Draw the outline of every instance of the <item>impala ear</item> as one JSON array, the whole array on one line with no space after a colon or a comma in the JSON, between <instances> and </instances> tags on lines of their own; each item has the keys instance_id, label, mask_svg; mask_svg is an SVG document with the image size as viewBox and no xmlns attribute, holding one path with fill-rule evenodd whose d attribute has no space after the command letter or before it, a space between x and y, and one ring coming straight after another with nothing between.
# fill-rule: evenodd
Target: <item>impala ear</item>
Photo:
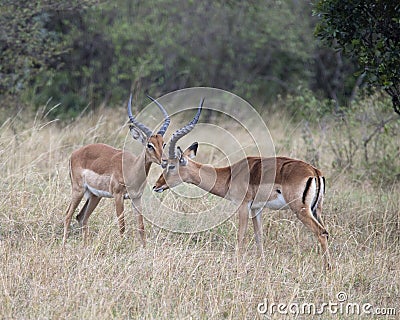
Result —
<instances>
[{"instance_id":1,"label":"impala ear","mask_svg":"<svg viewBox=\"0 0 400 320\"><path fill-rule=\"evenodd\" d=\"M145 145L147 142L147 136L139 129L133 125L130 125L130 131L132 138L136 140L142 144L143 145Z\"/></svg>"},{"instance_id":2,"label":"impala ear","mask_svg":"<svg viewBox=\"0 0 400 320\"><path fill-rule=\"evenodd\" d=\"M190 158L194 158L196 155L197 154L198 142L195 142L187 148L184 153L184 156L186 156Z\"/></svg>"}]
</instances>

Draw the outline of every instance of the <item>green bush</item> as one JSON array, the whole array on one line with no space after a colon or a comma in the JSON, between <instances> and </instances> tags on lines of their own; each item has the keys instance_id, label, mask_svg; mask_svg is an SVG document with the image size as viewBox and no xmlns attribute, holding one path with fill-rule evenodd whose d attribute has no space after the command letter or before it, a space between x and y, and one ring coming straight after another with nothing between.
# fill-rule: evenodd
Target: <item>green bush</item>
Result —
<instances>
[{"instance_id":1,"label":"green bush","mask_svg":"<svg viewBox=\"0 0 400 320\"><path fill-rule=\"evenodd\" d=\"M314 124L318 122L323 118L332 115L335 111L336 106L334 101L329 99L321 99L315 96L315 94L309 89L300 85L296 90L297 94L291 94L287 96L285 100L285 104L288 110L295 121L300 121L304 119L309 122Z\"/></svg>"},{"instance_id":2,"label":"green bush","mask_svg":"<svg viewBox=\"0 0 400 320\"><path fill-rule=\"evenodd\" d=\"M334 101L318 98L309 90L299 87L300 94L288 96L280 101L280 107L285 108L290 113L294 128L301 128L302 148L300 156L305 160L317 166L329 164L335 175L347 174L350 179L361 181L366 180L377 185L390 187L400 181L400 118L397 114L392 112L390 97L381 93L369 95L362 95L350 105L345 107L337 107Z\"/></svg>"},{"instance_id":3,"label":"green bush","mask_svg":"<svg viewBox=\"0 0 400 320\"><path fill-rule=\"evenodd\" d=\"M394 183L399 181L400 173L400 117L392 112L390 98L381 94L375 94L375 95L357 100L351 107L345 109L343 116L333 121L333 133L328 139L329 149L334 155L332 166L338 170L345 170L350 173L353 173L356 179L366 179L376 184L384 186L390 186Z\"/></svg>"}]
</instances>

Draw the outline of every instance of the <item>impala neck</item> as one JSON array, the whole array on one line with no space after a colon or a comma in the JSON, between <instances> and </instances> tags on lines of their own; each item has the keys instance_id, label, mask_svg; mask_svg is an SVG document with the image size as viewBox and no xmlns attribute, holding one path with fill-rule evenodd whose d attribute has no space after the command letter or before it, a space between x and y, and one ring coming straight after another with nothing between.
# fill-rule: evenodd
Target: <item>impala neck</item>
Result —
<instances>
[{"instance_id":1,"label":"impala neck","mask_svg":"<svg viewBox=\"0 0 400 320\"><path fill-rule=\"evenodd\" d=\"M133 164L129 164L130 167L123 173L128 174L127 181L131 181L132 182L136 185L141 185L145 182L152 163L148 158L146 155L146 150L143 150L143 151L136 159Z\"/></svg>"},{"instance_id":2,"label":"impala neck","mask_svg":"<svg viewBox=\"0 0 400 320\"><path fill-rule=\"evenodd\" d=\"M145 170L145 179L146 179L150 169L152 162L148 157L146 153L146 149L145 151L144 149L140 157L142 162L142 166L144 166Z\"/></svg>"},{"instance_id":3,"label":"impala neck","mask_svg":"<svg viewBox=\"0 0 400 320\"><path fill-rule=\"evenodd\" d=\"M210 165L206 165L192 161L191 160L191 164L193 165L195 170L191 170L190 179L188 182L193 184L208 192L223 198L226 196L229 187L231 174L230 173L230 167L216 168Z\"/></svg>"}]
</instances>

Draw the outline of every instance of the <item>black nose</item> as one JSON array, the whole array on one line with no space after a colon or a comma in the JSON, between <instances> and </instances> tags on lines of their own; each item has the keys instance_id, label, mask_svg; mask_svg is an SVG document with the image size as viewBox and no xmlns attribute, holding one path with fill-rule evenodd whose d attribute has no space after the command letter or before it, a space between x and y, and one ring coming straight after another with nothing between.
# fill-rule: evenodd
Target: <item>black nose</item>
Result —
<instances>
[{"instance_id":1,"label":"black nose","mask_svg":"<svg viewBox=\"0 0 400 320\"><path fill-rule=\"evenodd\" d=\"M153 191L160 193L164 191L163 187L161 187L153 186Z\"/></svg>"}]
</instances>

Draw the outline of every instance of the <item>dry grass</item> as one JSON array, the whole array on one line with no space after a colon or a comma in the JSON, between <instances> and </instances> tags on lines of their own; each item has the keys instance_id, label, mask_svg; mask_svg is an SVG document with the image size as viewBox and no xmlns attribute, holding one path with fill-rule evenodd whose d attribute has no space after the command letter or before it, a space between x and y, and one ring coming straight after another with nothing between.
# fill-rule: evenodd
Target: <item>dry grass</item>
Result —
<instances>
[{"instance_id":1,"label":"dry grass","mask_svg":"<svg viewBox=\"0 0 400 320\"><path fill-rule=\"evenodd\" d=\"M135 223L131 211L127 210L128 233L123 238L118 235L112 200L103 200L90 219L91 241L87 247L83 247L77 224L73 225L68 244L63 252L61 245L64 214L69 200L70 186L67 169L69 153L78 146L96 141L122 147L126 132L122 126L125 114L104 110L102 118L98 115L87 116L61 130L55 122L47 124L37 116L35 121L24 122L15 118L8 121L0 128L0 164L1 172L0 193L0 314L2 319L117 319L146 318L150 319L197 318L267 318L257 312L257 305L267 299L269 303L321 303L337 302L336 294L341 291L347 292L349 303L369 303L376 307L394 307L400 314L400 186L374 188L369 184L350 181L344 173L337 176L327 167L329 185L324 212L325 221L331 234L330 243L335 268L330 274L324 273L317 243L313 237L290 212L264 212L264 246L266 250L265 262L257 258L250 228L248 233L249 245L243 264L238 268L235 252L237 224L235 216L212 230L197 234L181 234L168 232L146 222L148 244L146 248L141 248L137 235L133 235ZM294 138L291 145L278 147L291 155L301 157L301 141ZM271 126L276 140L281 141L282 126ZM335 319L344 317L324 312L323 319ZM378 318L395 319L395 316L368 316L368 319ZM280 115L269 122L282 123ZM297 318L312 318L305 314ZM275 318L286 317L276 313ZM348 318L360 319L355 315Z\"/></svg>"}]
</instances>

